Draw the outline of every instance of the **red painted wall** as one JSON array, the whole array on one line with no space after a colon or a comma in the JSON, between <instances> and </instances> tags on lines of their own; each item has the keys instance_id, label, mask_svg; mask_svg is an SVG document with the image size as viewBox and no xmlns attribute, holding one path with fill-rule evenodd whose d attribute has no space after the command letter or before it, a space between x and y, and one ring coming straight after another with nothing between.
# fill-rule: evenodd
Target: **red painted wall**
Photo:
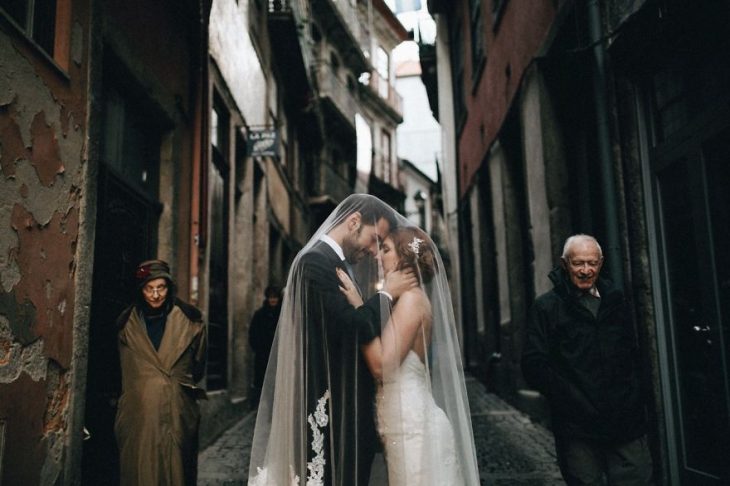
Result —
<instances>
[{"instance_id":1,"label":"red painted wall","mask_svg":"<svg viewBox=\"0 0 730 486\"><path fill-rule=\"evenodd\" d=\"M465 103L468 114L458 141L458 153L460 168L460 192L462 197L469 190L475 175L496 137L519 88L524 73L546 40L557 14L556 0L508 0L496 32L493 31L492 0L482 0L482 7L484 31L477 34L484 35L486 63L480 78L473 91L469 16L466 12L462 17L464 33L464 57ZM462 0L460 11L468 12L468 0Z\"/></svg>"}]
</instances>

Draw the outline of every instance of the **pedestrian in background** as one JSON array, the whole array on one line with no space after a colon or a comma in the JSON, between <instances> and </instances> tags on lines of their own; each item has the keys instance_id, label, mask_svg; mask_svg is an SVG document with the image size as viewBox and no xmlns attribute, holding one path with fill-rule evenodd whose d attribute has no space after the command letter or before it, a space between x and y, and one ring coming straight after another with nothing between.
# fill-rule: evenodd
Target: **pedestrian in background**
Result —
<instances>
[{"instance_id":1,"label":"pedestrian in background","mask_svg":"<svg viewBox=\"0 0 730 486\"><path fill-rule=\"evenodd\" d=\"M206 358L206 329L199 310L175 297L175 286L168 264L160 259L141 262L136 271L137 293L135 301L118 317L122 389L115 422L115 431L120 453L120 477L122 486L195 486L197 478L198 437L200 414L197 399L205 397L205 391L195 384L203 377Z\"/></svg>"},{"instance_id":2,"label":"pedestrian in background","mask_svg":"<svg viewBox=\"0 0 730 486\"><path fill-rule=\"evenodd\" d=\"M603 264L602 250L594 237L580 234L571 236L565 243L560 266L549 274L555 288L536 299L531 312L522 359L522 370L526 380L546 397L550 405L557 456L561 472L568 485L604 485L604 476L611 486L652 484L652 464L647 445L645 402L640 381L637 344L631 311L621 290L599 275Z\"/></svg>"},{"instance_id":3,"label":"pedestrian in background","mask_svg":"<svg viewBox=\"0 0 730 486\"><path fill-rule=\"evenodd\" d=\"M254 377L251 404L252 408L257 407L259 401L268 362L281 310L281 289L277 286L271 285L265 289L263 305L253 314L249 329L249 343L254 352Z\"/></svg>"}]
</instances>

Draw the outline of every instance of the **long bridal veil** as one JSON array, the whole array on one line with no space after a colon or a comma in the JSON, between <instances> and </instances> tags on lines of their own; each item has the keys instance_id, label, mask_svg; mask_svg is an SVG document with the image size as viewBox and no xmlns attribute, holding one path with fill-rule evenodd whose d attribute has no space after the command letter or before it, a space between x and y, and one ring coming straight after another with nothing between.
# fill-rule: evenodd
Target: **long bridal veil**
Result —
<instances>
[{"instance_id":1,"label":"long bridal veil","mask_svg":"<svg viewBox=\"0 0 730 486\"><path fill-rule=\"evenodd\" d=\"M417 474L424 480L419 485L436 484L446 455L454 460L460 476L459 485L479 485L479 478L461 357L447 275L437 248L431 239L411 222L373 196L353 194L337 206L295 258L288 276L280 317L261 396L251 452L248 484L258 486L322 485L327 484L367 486L348 479L351 469L360 469L371 444L374 449L385 452L387 468L399 468L401 473L388 476L404 478L406 485ZM377 292L382 286L384 275L381 256L366 257L348 269L367 304L355 312L340 291L335 269L314 264L313 254L324 253L322 237L341 225L353 213L362 214L362 224L373 224L385 213L391 231L405 231L417 252L405 255L418 275L425 298L413 312L424 314L424 331L417 335L426 351L424 361L404 351L413 347L415 342L400 342L397 318L388 299ZM408 356L389 366L384 355L381 380L374 379L363 359L362 346L378 335ZM403 378L406 366L415 366L416 380ZM434 411L443 418L441 431L434 430ZM378 315L366 311L373 302L380 302ZM422 437L415 449L409 437ZM421 257L430 254L427 267L422 266ZM417 394L411 390L415 385L422 388ZM381 439L392 441L384 448ZM388 406L381 406L385 394ZM433 401L429 407L422 402ZM444 423L449 431L443 432Z\"/></svg>"}]
</instances>

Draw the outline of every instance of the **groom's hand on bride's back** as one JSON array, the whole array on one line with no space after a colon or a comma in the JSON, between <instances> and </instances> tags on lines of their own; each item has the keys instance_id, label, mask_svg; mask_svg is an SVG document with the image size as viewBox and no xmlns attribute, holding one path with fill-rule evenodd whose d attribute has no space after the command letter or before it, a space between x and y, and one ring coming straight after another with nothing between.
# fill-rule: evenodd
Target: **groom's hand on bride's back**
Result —
<instances>
[{"instance_id":1,"label":"groom's hand on bride's back","mask_svg":"<svg viewBox=\"0 0 730 486\"><path fill-rule=\"evenodd\" d=\"M390 272L385 279L384 285L382 290L394 299L397 299L406 291L416 287L418 284L418 280L415 272L411 269Z\"/></svg>"}]
</instances>

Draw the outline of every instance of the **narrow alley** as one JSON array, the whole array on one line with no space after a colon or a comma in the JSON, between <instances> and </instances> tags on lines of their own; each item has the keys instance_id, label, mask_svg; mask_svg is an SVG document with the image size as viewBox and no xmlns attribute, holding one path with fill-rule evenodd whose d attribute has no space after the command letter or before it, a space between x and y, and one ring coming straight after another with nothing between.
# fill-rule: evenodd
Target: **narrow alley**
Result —
<instances>
[{"instance_id":1,"label":"narrow alley","mask_svg":"<svg viewBox=\"0 0 730 486\"><path fill-rule=\"evenodd\" d=\"M472 415L472 421L482 485L499 486L547 486L563 484L556 464L552 436L550 432L495 395L487 392L482 383L467 375L467 384ZM237 486L246 484L250 448L255 422L255 413L251 412L202 452L199 457L198 486ZM382 457L378 456L374 465L372 483L382 475Z\"/></svg>"}]
</instances>

